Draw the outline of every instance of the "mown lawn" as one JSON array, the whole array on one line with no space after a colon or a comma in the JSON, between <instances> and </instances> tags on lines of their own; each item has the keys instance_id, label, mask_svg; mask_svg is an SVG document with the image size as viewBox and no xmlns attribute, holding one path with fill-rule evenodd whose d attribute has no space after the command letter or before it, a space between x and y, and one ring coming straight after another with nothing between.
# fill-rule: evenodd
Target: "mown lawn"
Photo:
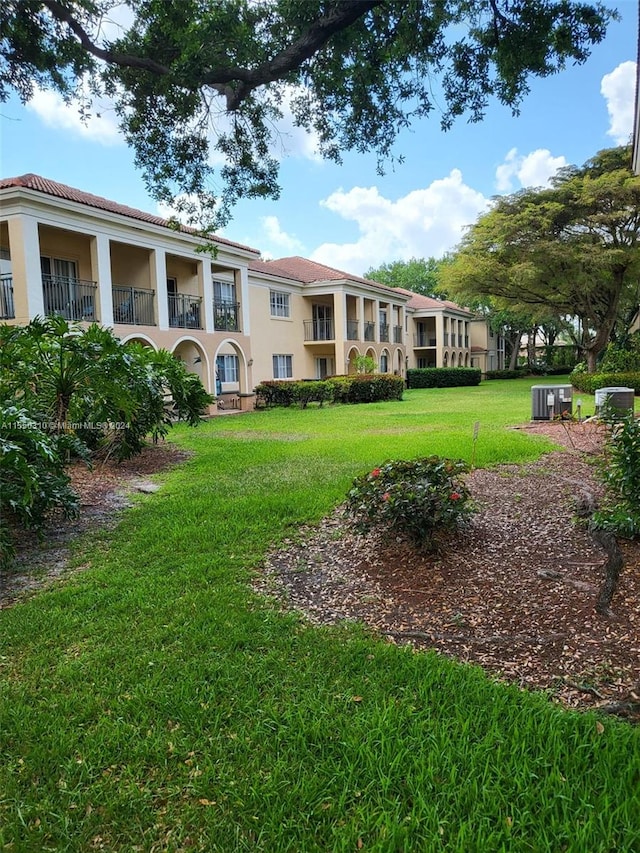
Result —
<instances>
[{"instance_id":1,"label":"mown lawn","mask_svg":"<svg viewBox=\"0 0 640 853\"><path fill-rule=\"evenodd\" d=\"M303 524L318 520L343 498L354 475L386 459L438 453L471 459L474 422L479 421L476 465L531 460L549 447L547 441L505 428L530 418L530 381L483 383L479 388L411 391L401 403L260 413L215 419L197 430L177 429L172 439L195 452L188 462L161 478L164 488L127 511L115 532L97 534L79 548L75 559L84 569L73 578L0 613L0 849L12 851L293 851L504 851L622 853L640 850L640 733L625 723L561 710L544 698L487 679L482 670L386 644L355 625L317 629L252 593L248 582L269 548Z\"/></svg>"}]
</instances>

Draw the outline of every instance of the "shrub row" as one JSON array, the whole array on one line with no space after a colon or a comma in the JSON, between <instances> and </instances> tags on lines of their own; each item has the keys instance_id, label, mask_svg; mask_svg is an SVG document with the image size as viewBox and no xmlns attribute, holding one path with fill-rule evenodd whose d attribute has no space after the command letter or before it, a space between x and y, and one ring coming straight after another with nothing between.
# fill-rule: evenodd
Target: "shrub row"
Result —
<instances>
[{"instance_id":1,"label":"shrub row","mask_svg":"<svg viewBox=\"0 0 640 853\"><path fill-rule=\"evenodd\" d=\"M457 368L430 368L408 369L407 374L407 388L442 388L464 386L475 386L479 384L481 379L481 370L476 368Z\"/></svg>"},{"instance_id":2,"label":"shrub row","mask_svg":"<svg viewBox=\"0 0 640 853\"><path fill-rule=\"evenodd\" d=\"M310 403L360 403L395 400L401 400L405 384L401 377L388 374L358 374L351 376L336 376L323 380L294 381L288 380L267 381L259 384L254 390L257 396L256 403L258 407L287 407L297 405L304 409Z\"/></svg>"},{"instance_id":3,"label":"shrub row","mask_svg":"<svg viewBox=\"0 0 640 853\"><path fill-rule=\"evenodd\" d=\"M624 387L633 388L636 395L640 395L640 371L630 372L608 373L597 373L589 374L580 369L576 369L568 376L574 388L584 393L594 394L597 389L608 387Z\"/></svg>"}]
</instances>

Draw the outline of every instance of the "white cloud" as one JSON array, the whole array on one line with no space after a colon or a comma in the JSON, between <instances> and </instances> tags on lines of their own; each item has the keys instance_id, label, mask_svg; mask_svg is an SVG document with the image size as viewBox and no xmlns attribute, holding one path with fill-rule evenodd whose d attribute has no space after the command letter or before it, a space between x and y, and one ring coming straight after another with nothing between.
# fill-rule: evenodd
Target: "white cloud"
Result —
<instances>
[{"instance_id":1,"label":"white cloud","mask_svg":"<svg viewBox=\"0 0 640 853\"><path fill-rule=\"evenodd\" d=\"M277 216L266 216L259 219L263 230L260 236L260 245L262 252L264 258L271 258L284 255L304 253L304 245L298 238L283 231Z\"/></svg>"},{"instance_id":2,"label":"white cloud","mask_svg":"<svg viewBox=\"0 0 640 853\"><path fill-rule=\"evenodd\" d=\"M520 187L544 187L549 185L550 180L560 168L567 165L567 161L563 156L553 157L548 149L538 149L526 155L519 155L516 148L512 148L507 154L503 162L496 170L496 186L499 192L510 192L514 190L514 180L518 181Z\"/></svg>"},{"instance_id":3,"label":"white cloud","mask_svg":"<svg viewBox=\"0 0 640 853\"><path fill-rule=\"evenodd\" d=\"M91 114L84 119L80 115L78 104L66 104L57 92L36 88L32 99L27 104L27 108L36 113L43 123L49 127L69 132L73 135L107 146L117 145L123 142L116 120L112 104L107 99L93 104Z\"/></svg>"},{"instance_id":4,"label":"white cloud","mask_svg":"<svg viewBox=\"0 0 640 853\"><path fill-rule=\"evenodd\" d=\"M463 182L461 171L455 169L446 177L435 181L426 188L416 190L395 201L383 197L376 187L355 187L347 192L340 188L321 202L322 206L357 224L361 235L356 242L343 244L325 243L318 247L311 256L314 260L355 273L394 259L408 260L412 257L439 257L459 242L466 227L473 223L489 204L489 200Z\"/></svg>"},{"instance_id":5,"label":"white cloud","mask_svg":"<svg viewBox=\"0 0 640 853\"><path fill-rule=\"evenodd\" d=\"M636 81L636 63L632 61L625 61L616 67L613 71L602 78L600 91L605 99L610 120L610 125L606 135L611 136L617 145L624 145L628 143L633 129L634 115L634 104Z\"/></svg>"}]
</instances>

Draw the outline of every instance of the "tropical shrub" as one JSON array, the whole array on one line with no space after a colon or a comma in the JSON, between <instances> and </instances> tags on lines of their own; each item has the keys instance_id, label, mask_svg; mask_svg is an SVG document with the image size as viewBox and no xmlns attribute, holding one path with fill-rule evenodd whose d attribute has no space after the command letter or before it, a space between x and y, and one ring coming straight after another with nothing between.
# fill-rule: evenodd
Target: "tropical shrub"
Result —
<instances>
[{"instance_id":1,"label":"tropical shrub","mask_svg":"<svg viewBox=\"0 0 640 853\"><path fill-rule=\"evenodd\" d=\"M270 407L287 407L297 404L302 408L306 408L309 403L316 402L321 405L332 400L332 388L328 381L322 380L294 381L287 380L275 380L261 383L254 389L257 396L257 408Z\"/></svg>"},{"instance_id":2,"label":"tropical shrub","mask_svg":"<svg viewBox=\"0 0 640 853\"><path fill-rule=\"evenodd\" d=\"M334 402L351 404L386 401L401 400L404 392L405 383L402 377L392 374L361 374L331 377L328 381L332 388Z\"/></svg>"},{"instance_id":3,"label":"tropical shrub","mask_svg":"<svg viewBox=\"0 0 640 853\"><path fill-rule=\"evenodd\" d=\"M640 537L640 422L630 410L624 413L611 409L606 409L600 415L609 428L602 460L599 469L600 478L605 487L605 497L600 508L594 513L592 521L596 526L627 538Z\"/></svg>"},{"instance_id":4,"label":"tropical shrub","mask_svg":"<svg viewBox=\"0 0 640 853\"><path fill-rule=\"evenodd\" d=\"M412 460L389 461L356 478L347 496L345 512L354 521L357 531L366 532L376 527L382 527L406 536L416 546L425 551L438 550L451 532L460 526L472 510L469 491L461 476L468 468L466 463L433 455Z\"/></svg>"},{"instance_id":5,"label":"tropical shrub","mask_svg":"<svg viewBox=\"0 0 640 853\"><path fill-rule=\"evenodd\" d=\"M481 380L481 369L459 367L457 368L420 368L407 370L407 388L440 388L478 385Z\"/></svg>"},{"instance_id":6,"label":"tropical shrub","mask_svg":"<svg viewBox=\"0 0 640 853\"><path fill-rule=\"evenodd\" d=\"M569 378L574 388L585 393L593 394L597 389L608 387L624 387L633 388L636 395L640 394L640 371L635 372L613 373L595 373L589 374L578 366L569 374Z\"/></svg>"},{"instance_id":7,"label":"tropical shrub","mask_svg":"<svg viewBox=\"0 0 640 853\"><path fill-rule=\"evenodd\" d=\"M17 528L40 530L52 512L59 511L66 517L74 517L78 511L78 500L70 485L70 481L64 470L64 460L69 450L79 451L72 437L66 434L48 435L26 410L6 402L0 404L0 567L6 567L14 556L13 535Z\"/></svg>"}]
</instances>

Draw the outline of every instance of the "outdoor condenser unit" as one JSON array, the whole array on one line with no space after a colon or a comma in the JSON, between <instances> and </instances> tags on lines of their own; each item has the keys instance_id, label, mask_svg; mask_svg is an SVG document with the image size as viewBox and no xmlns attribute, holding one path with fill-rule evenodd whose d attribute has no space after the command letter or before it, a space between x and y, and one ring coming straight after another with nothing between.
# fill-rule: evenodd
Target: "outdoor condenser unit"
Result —
<instances>
[{"instance_id":1,"label":"outdoor condenser unit","mask_svg":"<svg viewBox=\"0 0 640 853\"><path fill-rule=\"evenodd\" d=\"M557 416L572 415L572 385L537 385L531 387L532 395L532 420L550 420Z\"/></svg>"}]
</instances>

